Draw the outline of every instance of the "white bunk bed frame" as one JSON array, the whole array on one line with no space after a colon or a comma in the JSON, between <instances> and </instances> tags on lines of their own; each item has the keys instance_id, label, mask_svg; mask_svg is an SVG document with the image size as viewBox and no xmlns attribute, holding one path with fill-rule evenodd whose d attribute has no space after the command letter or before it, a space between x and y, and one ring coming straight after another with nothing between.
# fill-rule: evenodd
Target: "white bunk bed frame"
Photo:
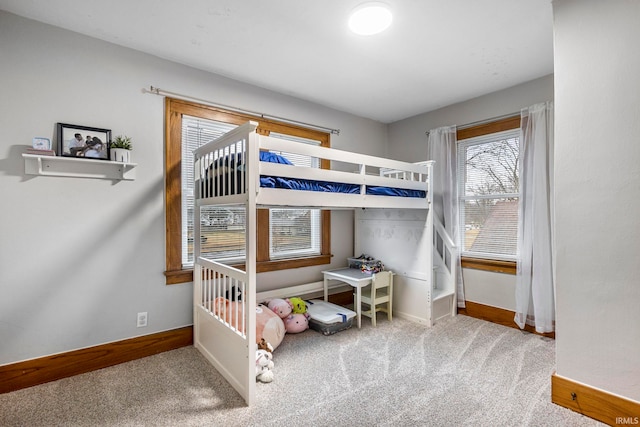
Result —
<instances>
[{"instance_id":1,"label":"white bunk bed frame","mask_svg":"<svg viewBox=\"0 0 640 427\"><path fill-rule=\"evenodd\" d=\"M431 181L433 162L409 163L300 143L257 134L257 122L249 122L195 150L194 265L194 345L214 366L250 405L255 401L256 303L256 210L260 207L302 207L328 209L356 209L356 237L354 243L356 253L372 251L368 247L379 233L371 232L371 228L390 227L391 231L408 231L419 247L408 248L414 258L399 259L390 253L378 257L397 275L394 281L394 314L430 326L440 318L456 315L456 269L451 267L457 249L431 210L433 190ZM201 209L213 205L240 205L246 208L245 271L201 255ZM361 187L360 194L331 193L259 187L261 175L355 184ZM329 160L333 167L340 164L351 165L347 171L310 168L259 161L261 150L296 154ZM426 191L426 198L367 195L364 188L370 185ZM212 165L240 156L244 165L239 173L231 167L215 169L216 182L211 179ZM226 296L235 286L243 298L230 306L214 307L215 298ZM395 243L382 245L396 252L399 246L407 245L407 237L397 232ZM295 288L289 296L299 296L301 286ZM408 222L406 212L422 212L418 216L410 215ZM317 289L305 289L319 291L322 287L320 280Z\"/></svg>"}]
</instances>

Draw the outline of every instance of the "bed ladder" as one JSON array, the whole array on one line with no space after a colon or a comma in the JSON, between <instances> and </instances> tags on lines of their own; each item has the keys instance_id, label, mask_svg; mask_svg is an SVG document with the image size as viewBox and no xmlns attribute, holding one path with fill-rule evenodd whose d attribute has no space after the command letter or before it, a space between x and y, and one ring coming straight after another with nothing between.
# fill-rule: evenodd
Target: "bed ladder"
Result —
<instances>
[{"instance_id":1,"label":"bed ladder","mask_svg":"<svg viewBox=\"0 0 640 427\"><path fill-rule=\"evenodd\" d=\"M455 316L457 313L457 269L454 262L458 255L457 248L455 244L445 229L442 223L436 215L433 215L433 222L434 226L433 241L434 248L433 255L432 290L431 294L432 312L432 322L434 323L438 320L450 316Z\"/></svg>"}]
</instances>

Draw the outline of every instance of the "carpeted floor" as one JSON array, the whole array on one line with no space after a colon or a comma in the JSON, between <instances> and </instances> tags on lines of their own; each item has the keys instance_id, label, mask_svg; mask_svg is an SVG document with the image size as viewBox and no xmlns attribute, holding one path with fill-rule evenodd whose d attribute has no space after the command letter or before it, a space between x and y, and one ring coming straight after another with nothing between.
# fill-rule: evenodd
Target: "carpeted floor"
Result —
<instances>
[{"instance_id":1,"label":"carpeted floor","mask_svg":"<svg viewBox=\"0 0 640 427\"><path fill-rule=\"evenodd\" d=\"M90 373L6 394L0 395L0 426L374 426L599 426L604 425L550 402L550 380L555 364L554 340L464 316L444 321L429 329L398 318L389 323L381 315L376 329L364 318L362 330L354 328L327 337L310 330L298 335L288 335L274 354L275 382L257 385L257 404L249 407L193 347L187 347Z\"/></svg>"}]
</instances>

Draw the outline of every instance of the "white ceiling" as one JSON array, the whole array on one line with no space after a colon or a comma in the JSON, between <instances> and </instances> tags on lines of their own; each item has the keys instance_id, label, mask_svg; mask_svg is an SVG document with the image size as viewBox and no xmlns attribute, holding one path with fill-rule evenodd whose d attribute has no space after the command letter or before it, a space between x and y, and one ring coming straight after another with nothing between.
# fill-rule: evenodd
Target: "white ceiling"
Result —
<instances>
[{"instance_id":1,"label":"white ceiling","mask_svg":"<svg viewBox=\"0 0 640 427\"><path fill-rule=\"evenodd\" d=\"M393 24L383 33L368 37L352 35L347 28L348 12L366 0L187 0L179 1L134 0L0 0L0 9L121 45L268 89L386 123L409 117L548 75L553 72L553 38L551 0L384 0L394 11Z\"/></svg>"}]
</instances>

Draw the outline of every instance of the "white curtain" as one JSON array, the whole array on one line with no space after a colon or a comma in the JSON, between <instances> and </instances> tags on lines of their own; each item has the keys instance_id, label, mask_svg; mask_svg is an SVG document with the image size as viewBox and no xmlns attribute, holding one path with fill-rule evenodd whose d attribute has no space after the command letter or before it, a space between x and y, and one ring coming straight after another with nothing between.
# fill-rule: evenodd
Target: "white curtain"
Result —
<instances>
[{"instance_id":1,"label":"white curtain","mask_svg":"<svg viewBox=\"0 0 640 427\"><path fill-rule=\"evenodd\" d=\"M536 332L543 333L555 331L555 293L553 267L553 103L549 102L534 105L521 111L520 157L520 186L522 194L519 210L518 245L518 257L516 283L516 310L515 321L522 330L526 324L534 327Z\"/></svg>"},{"instance_id":2,"label":"white curtain","mask_svg":"<svg viewBox=\"0 0 640 427\"><path fill-rule=\"evenodd\" d=\"M434 129L429 131L428 144L428 159L435 160L433 181L434 195L434 213L441 221L450 237L460 248L458 199L457 182L457 149L456 126L447 126ZM465 308L464 287L459 253L453 263L457 271L457 299L458 307Z\"/></svg>"}]
</instances>

